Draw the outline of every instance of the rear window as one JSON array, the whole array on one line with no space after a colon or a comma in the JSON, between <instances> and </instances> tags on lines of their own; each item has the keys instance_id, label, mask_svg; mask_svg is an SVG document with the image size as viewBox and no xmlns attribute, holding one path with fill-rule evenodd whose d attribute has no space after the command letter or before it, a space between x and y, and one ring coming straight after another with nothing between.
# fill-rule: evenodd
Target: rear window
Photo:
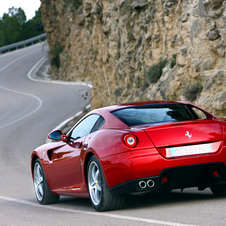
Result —
<instances>
[{"instance_id":1,"label":"rear window","mask_svg":"<svg viewBox=\"0 0 226 226\"><path fill-rule=\"evenodd\" d=\"M186 105L182 104L158 104L154 105L149 105L133 107L126 108L110 112L122 121L129 126L133 126L138 125L155 123L168 122L178 121L191 120L197 118L187 107Z\"/></svg>"}]
</instances>

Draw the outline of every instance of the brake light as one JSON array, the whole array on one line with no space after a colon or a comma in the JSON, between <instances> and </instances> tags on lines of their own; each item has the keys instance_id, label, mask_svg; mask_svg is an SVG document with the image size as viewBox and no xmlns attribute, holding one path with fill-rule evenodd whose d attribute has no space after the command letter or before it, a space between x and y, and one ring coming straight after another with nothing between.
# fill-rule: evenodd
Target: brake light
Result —
<instances>
[{"instance_id":1,"label":"brake light","mask_svg":"<svg viewBox=\"0 0 226 226\"><path fill-rule=\"evenodd\" d=\"M123 140L126 146L130 147L131 148L136 146L138 142L137 137L135 135L131 134L128 134L124 136Z\"/></svg>"}]
</instances>

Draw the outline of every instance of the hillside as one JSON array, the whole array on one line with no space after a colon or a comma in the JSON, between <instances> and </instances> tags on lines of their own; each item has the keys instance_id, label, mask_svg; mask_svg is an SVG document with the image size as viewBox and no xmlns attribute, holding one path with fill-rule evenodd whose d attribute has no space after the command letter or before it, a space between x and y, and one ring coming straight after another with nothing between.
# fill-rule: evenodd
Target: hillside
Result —
<instances>
[{"instance_id":1,"label":"hillside","mask_svg":"<svg viewBox=\"0 0 226 226\"><path fill-rule=\"evenodd\" d=\"M219 116L225 115L226 103L226 75L225 71L226 21L226 2L221 0L165 0L84 0L41 0L42 17L50 48L52 67L52 77L69 81L91 81L93 86L91 94L92 109L116 103L156 99L185 100L196 104Z\"/></svg>"}]
</instances>

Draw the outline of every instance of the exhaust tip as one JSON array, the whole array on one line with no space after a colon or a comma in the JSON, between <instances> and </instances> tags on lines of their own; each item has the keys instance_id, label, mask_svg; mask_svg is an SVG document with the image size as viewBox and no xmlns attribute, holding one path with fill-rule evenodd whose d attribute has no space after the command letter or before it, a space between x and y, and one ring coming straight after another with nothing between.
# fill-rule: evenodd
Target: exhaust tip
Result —
<instances>
[{"instance_id":1,"label":"exhaust tip","mask_svg":"<svg viewBox=\"0 0 226 226\"><path fill-rule=\"evenodd\" d=\"M154 187L155 183L153 180L148 180L147 182L147 186L151 188Z\"/></svg>"},{"instance_id":2,"label":"exhaust tip","mask_svg":"<svg viewBox=\"0 0 226 226\"><path fill-rule=\"evenodd\" d=\"M139 187L142 189L146 188L147 185L145 181L140 181L139 183Z\"/></svg>"}]
</instances>

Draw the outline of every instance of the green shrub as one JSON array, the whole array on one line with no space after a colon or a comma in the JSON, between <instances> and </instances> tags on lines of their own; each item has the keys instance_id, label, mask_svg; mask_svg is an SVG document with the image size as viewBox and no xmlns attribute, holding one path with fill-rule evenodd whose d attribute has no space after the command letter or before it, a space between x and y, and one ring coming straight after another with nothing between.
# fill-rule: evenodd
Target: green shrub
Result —
<instances>
[{"instance_id":1,"label":"green shrub","mask_svg":"<svg viewBox=\"0 0 226 226\"><path fill-rule=\"evenodd\" d=\"M50 50L51 56L51 66L55 67L59 69L60 67L60 55L63 50L62 44L59 42L57 42L53 47L51 51Z\"/></svg>"},{"instance_id":2,"label":"green shrub","mask_svg":"<svg viewBox=\"0 0 226 226\"><path fill-rule=\"evenodd\" d=\"M195 82L191 84L187 84L184 88L183 92L183 96L189 101L194 101L197 97L198 94L202 92L203 87L201 83L199 82Z\"/></svg>"},{"instance_id":3,"label":"green shrub","mask_svg":"<svg viewBox=\"0 0 226 226\"><path fill-rule=\"evenodd\" d=\"M160 61L156 64L152 65L149 69L146 75L147 81L150 83L156 83L158 81L162 74L162 70L165 66L167 62L167 60L165 59L160 58Z\"/></svg>"},{"instance_id":4,"label":"green shrub","mask_svg":"<svg viewBox=\"0 0 226 226\"><path fill-rule=\"evenodd\" d=\"M82 1L80 0L73 0L73 5L77 10L82 3Z\"/></svg>"},{"instance_id":5,"label":"green shrub","mask_svg":"<svg viewBox=\"0 0 226 226\"><path fill-rule=\"evenodd\" d=\"M170 60L170 68L172 69L176 64L176 62L177 54L173 54Z\"/></svg>"},{"instance_id":6,"label":"green shrub","mask_svg":"<svg viewBox=\"0 0 226 226\"><path fill-rule=\"evenodd\" d=\"M122 87L119 87L115 89L114 93L115 97L117 97L121 95L123 90Z\"/></svg>"}]
</instances>

